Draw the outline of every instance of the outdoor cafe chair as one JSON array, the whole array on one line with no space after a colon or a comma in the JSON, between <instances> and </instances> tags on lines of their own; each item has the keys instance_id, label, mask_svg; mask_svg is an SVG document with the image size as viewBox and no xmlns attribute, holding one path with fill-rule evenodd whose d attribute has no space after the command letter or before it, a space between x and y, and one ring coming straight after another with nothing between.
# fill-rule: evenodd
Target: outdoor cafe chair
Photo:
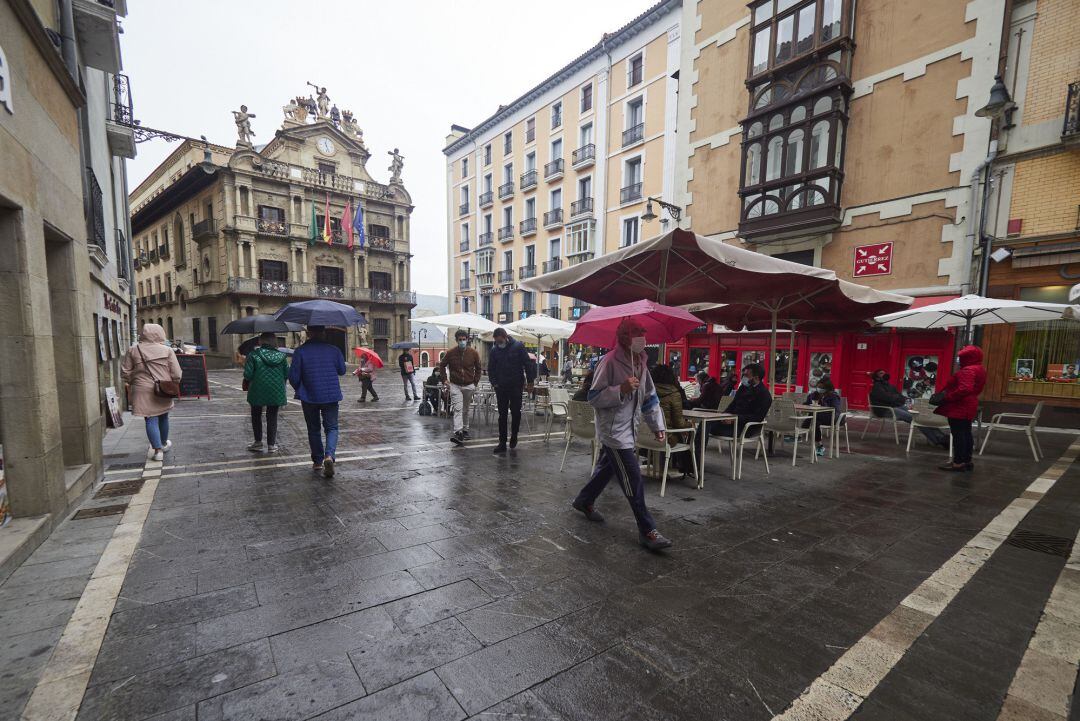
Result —
<instances>
[{"instance_id":1,"label":"outdoor cafe chair","mask_svg":"<svg viewBox=\"0 0 1080 721\"><path fill-rule=\"evenodd\" d=\"M771 474L769 466L765 444L763 439L766 431L766 422L750 422L740 425L737 437L712 436L718 441L719 451L722 455L723 444L727 444L734 460L736 480L741 479L743 464L744 449L748 445L756 445L755 454L755 460L760 454L764 459L767 474ZM755 429L754 435L750 434L751 429Z\"/></svg>"},{"instance_id":2,"label":"outdoor cafe chair","mask_svg":"<svg viewBox=\"0 0 1080 721\"><path fill-rule=\"evenodd\" d=\"M650 457L656 454L663 454L664 459L660 477L661 481L660 497L665 495L666 486L671 457L672 453L688 452L692 460L695 480L700 484L700 475L698 471L697 460L694 454L696 432L696 428L678 428L666 430L667 438L663 441L658 441L650 428L642 420L639 424L637 436L636 447L649 452ZM682 442L672 442L674 434L688 434Z\"/></svg>"},{"instance_id":3,"label":"outdoor cafe chair","mask_svg":"<svg viewBox=\"0 0 1080 721\"><path fill-rule=\"evenodd\" d=\"M793 436L794 444L792 459L792 466L796 465L800 437L805 439L805 444L811 454L815 452L811 437L813 416L798 415L793 401L781 398L773 401L765 421L766 427L765 432L771 433L783 443L785 436Z\"/></svg>"},{"instance_id":4,"label":"outdoor cafe chair","mask_svg":"<svg viewBox=\"0 0 1080 721\"><path fill-rule=\"evenodd\" d=\"M1032 413L1028 414L1014 413L998 413L993 416L988 426L978 454L982 455L993 431L1021 432L1026 435L1035 460L1038 461L1043 455L1036 431L1037 426L1044 403L1040 400L1035 406ZM1028 421L1025 423L1016 423L1002 422L1004 419L1009 420L1013 419L1021 421Z\"/></svg>"},{"instance_id":5,"label":"outdoor cafe chair","mask_svg":"<svg viewBox=\"0 0 1080 721\"><path fill-rule=\"evenodd\" d=\"M885 406L868 404L869 415L866 420L863 429L860 440L864 439L871 423L875 420L880 421L880 423L875 437L879 436L886 423L891 421L893 427L895 443L899 445L898 421L895 414L895 409L890 406Z\"/></svg>"},{"instance_id":6,"label":"outdoor cafe chair","mask_svg":"<svg viewBox=\"0 0 1080 721\"><path fill-rule=\"evenodd\" d=\"M822 426L822 432L828 434L831 442L835 441L835 446L836 454L838 457L840 450L840 433L842 431L848 454L851 454L850 443L847 420L850 414L847 409L846 400L842 400L842 407L833 424L826 426Z\"/></svg>"},{"instance_id":7,"label":"outdoor cafe chair","mask_svg":"<svg viewBox=\"0 0 1080 721\"><path fill-rule=\"evenodd\" d=\"M599 449L597 442L595 427L595 411L589 403L584 401L569 401L566 440L562 462L560 466L560 473L564 469L567 453L572 442L576 438L590 441L591 447L592 464L595 465Z\"/></svg>"},{"instance_id":8,"label":"outdoor cafe chair","mask_svg":"<svg viewBox=\"0 0 1080 721\"><path fill-rule=\"evenodd\" d=\"M551 388L549 391L549 401L546 408L547 416L546 420L545 443L549 440L553 423L556 418L562 419L564 423L564 437L566 433L566 425L568 421L568 405L570 401L570 395L567 390L560 388Z\"/></svg>"},{"instance_id":9,"label":"outdoor cafe chair","mask_svg":"<svg viewBox=\"0 0 1080 721\"><path fill-rule=\"evenodd\" d=\"M935 414L935 408L925 399L916 399L912 408L913 413L908 435L906 453L910 452L915 429L919 427L933 428L943 431L948 431L949 426L947 417ZM953 445L952 433L949 433L949 456L952 457Z\"/></svg>"},{"instance_id":10,"label":"outdoor cafe chair","mask_svg":"<svg viewBox=\"0 0 1080 721\"><path fill-rule=\"evenodd\" d=\"M731 404L735 396L729 395L722 397L718 406L717 410L721 412L726 411Z\"/></svg>"}]
</instances>

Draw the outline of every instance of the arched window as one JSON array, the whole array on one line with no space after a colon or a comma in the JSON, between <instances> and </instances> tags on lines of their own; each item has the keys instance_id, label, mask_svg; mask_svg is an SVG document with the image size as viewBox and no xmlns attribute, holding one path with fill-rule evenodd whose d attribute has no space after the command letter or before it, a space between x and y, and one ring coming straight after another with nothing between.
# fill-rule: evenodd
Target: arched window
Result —
<instances>
[{"instance_id":1,"label":"arched window","mask_svg":"<svg viewBox=\"0 0 1080 721\"><path fill-rule=\"evenodd\" d=\"M816 115L830 111L832 108L833 102L831 97L826 96L820 98L814 103L813 114Z\"/></svg>"},{"instance_id":2,"label":"arched window","mask_svg":"<svg viewBox=\"0 0 1080 721\"><path fill-rule=\"evenodd\" d=\"M781 114L777 113L770 117L768 127L770 131L781 128L784 124L783 117Z\"/></svg>"},{"instance_id":3,"label":"arched window","mask_svg":"<svg viewBox=\"0 0 1080 721\"><path fill-rule=\"evenodd\" d=\"M430 359L428 352L424 351L420 355L420 366L423 368L428 368Z\"/></svg>"},{"instance_id":4,"label":"arched window","mask_svg":"<svg viewBox=\"0 0 1080 721\"><path fill-rule=\"evenodd\" d=\"M809 169L813 169L824 167L828 162L829 129L830 125L828 121L823 120L814 124L811 136L809 159Z\"/></svg>"},{"instance_id":5,"label":"arched window","mask_svg":"<svg viewBox=\"0 0 1080 721\"><path fill-rule=\"evenodd\" d=\"M748 147L746 157L746 185L755 185L761 182L761 147L760 143L754 143Z\"/></svg>"},{"instance_id":6,"label":"arched window","mask_svg":"<svg viewBox=\"0 0 1080 721\"><path fill-rule=\"evenodd\" d=\"M788 135L786 152L785 153L783 173L785 177L791 176L801 172L802 168L803 148L803 130L795 130Z\"/></svg>"},{"instance_id":7,"label":"arched window","mask_svg":"<svg viewBox=\"0 0 1080 721\"><path fill-rule=\"evenodd\" d=\"M751 139L758 137L762 134L763 130L763 126L761 122L753 122L748 130L747 137Z\"/></svg>"},{"instance_id":8,"label":"arched window","mask_svg":"<svg viewBox=\"0 0 1080 721\"><path fill-rule=\"evenodd\" d=\"M766 181L771 181L780 177L782 166L782 157L783 139L780 137L773 137L768 144L766 159Z\"/></svg>"},{"instance_id":9,"label":"arched window","mask_svg":"<svg viewBox=\"0 0 1080 721\"><path fill-rule=\"evenodd\" d=\"M791 113L790 123L792 124L803 121L806 116L806 106L800 105L794 108Z\"/></svg>"},{"instance_id":10,"label":"arched window","mask_svg":"<svg viewBox=\"0 0 1080 721\"><path fill-rule=\"evenodd\" d=\"M173 232L174 250L177 266L182 266L186 265L186 245L184 235L183 223L179 213L174 217L173 228Z\"/></svg>"}]
</instances>

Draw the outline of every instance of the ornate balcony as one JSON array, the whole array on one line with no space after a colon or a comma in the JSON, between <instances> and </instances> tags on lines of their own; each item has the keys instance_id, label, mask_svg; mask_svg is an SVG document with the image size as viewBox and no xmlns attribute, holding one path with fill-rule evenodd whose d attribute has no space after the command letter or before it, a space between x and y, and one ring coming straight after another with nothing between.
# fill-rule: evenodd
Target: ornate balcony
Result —
<instances>
[{"instance_id":1,"label":"ornate balcony","mask_svg":"<svg viewBox=\"0 0 1080 721\"><path fill-rule=\"evenodd\" d=\"M363 180L339 174L322 172L315 169L262 158L255 170L267 176L295 183L299 183L321 189L337 190L343 193L356 194L379 200L387 200L393 198L393 193L389 187L372 181Z\"/></svg>"},{"instance_id":2,"label":"ornate balcony","mask_svg":"<svg viewBox=\"0 0 1080 721\"><path fill-rule=\"evenodd\" d=\"M277 236L287 236L291 233L289 224L285 222L262 218L256 218L256 229L258 233Z\"/></svg>"},{"instance_id":3,"label":"ornate balcony","mask_svg":"<svg viewBox=\"0 0 1080 721\"><path fill-rule=\"evenodd\" d=\"M595 144L590 143L579 148L572 153L572 168L579 169L592 165L595 161Z\"/></svg>"},{"instance_id":4,"label":"ornate balcony","mask_svg":"<svg viewBox=\"0 0 1080 721\"><path fill-rule=\"evenodd\" d=\"M622 147L625 148L643 141L644 135L644 123L642 122L622 132Z\"/></svg>"},{"instance_id":5,"label":"ornate balcony","mask_svg":"<svg viewBox=\"0 0 1080 721\"><path fill-rule=\"evenodd\" d=\"M562 265L562 262L560 258L555 258L543 262L542 267L542 271L544 274L561 269Z\"/></svg>"},{"instance_id":6,"label":"ornate balcony","mask_svg":"<svg viewBox=\"0 0 1080 721\"><path fill-rule=\"evenodd\" d=\"M510 283L514 281L514 269L505 269L498 272L498 281L500 284L505 283Z\"/></svg>"},{"instance_id":7,"label":"ornate balcony","mask_svg":"<svg viewBox=\"0 0 1080 721\"><path fill-rule=\"evenodd\" d=\"M367 247L372 250L384 251L389 252L394 252L394 241L388 237L367 237Z\"/></svg>"},{"instance_id":8,"label":"ornate balcony","mask_svg":"<svg viewBox=\"0 0 1080 721\"><path fill-rule=\"evenodd\" d=\"M527 218L520 221L520 233L522 237L524 237L535 234L537 229L537 221L535 217L531 218Z\"/></svg>"},{"instance_id":9,"label":"ornate balcony","mask_svg":"<svg viewBox=\"0 0 1080 721\"><path fill-rule=\"evenodd\" d=\"M485 208L493 205L493 200L494 200L492 191L487 191L479 195L478 202L480 208Z\"/></svg>"},{"instance_id":10,"label":"ornate balcony","mask_svg":"<svg viewBox=\"0 0 1080 721\"><path fill-rule=\"evenodd\" d=\"M557 227L563 224L563 208L558 208L544 212L543 223L545 228L552 228Z\"/></svg>"},{"instance_id":11,"label":"ornate balcony","mask_svg":"<svg viewBox=\"0 0 1080 721\"><path fill-rule=\"evenodd\" d=\"M320 298L327 298L335 300L343 300L347 299L347 289L341 286L329 285L323 285L315 284L315 295Z\"/></svg>"},{"instance_id":12,"label":"ornate balcony","mask_svg":"<svg viewBox=\"0 0 1080 721\"><path fill-rule=\"evenodd\" d=\"M387 289L370 288L370 301L378 303L393 303L395 300L394 291Z\"/></svg>"},{"instance_id":13,"label":"ornate balcony","mask_svg":"<svg viewBox=\"0 0 1080 721\"><path fill-rule=\"evenodd\" d=\"M527 171L520 176L520 188L524 191L535 187L538 183L538 174L535 169Z\"/></svg>"},{"instance_id":14,"label":"ornate balcony","mask_svg":"<svg viewBox=\"0 0 1080 721\"><path fill-rule=\"evenodd\" d=\"M469 202L464 202L459 207L459 216L463 216L468 214L469 210Z\"/></svg>"},{"instance_id":15,"label":"ornate balcony","mask_svg":"<svg viewBox=\"0 0 1080 721\"><path fill-rule=\"evenodd\" d=\"M572 202L570 216L573 218L588 216L593 213L593 198L587 197Z\"/></svg>"},{"instance_id":16,"label":"ornate balcony","mask_svg":"<svg viewBox=\"0 0 1080 721\"><path fill-rule=\"evenodd\" d=\"M638 182L622 188L620 192L620 203L624 204L641 200L642 196L642 183Z\"/></svg>"},{"instance_id":17,"label":"ornate balcony","mask_svg":"<svg viewBox=\"0 0 1080 721\"><path fill-rule=\"evenodd\" d=\"M477 249L493 246L493 233L489 232L482 233L477 236Z\"/></svg>"},{"instance_id":18,"label":"ornate balcony","mask_svg":"<svg viewBox=\"0 0 1080 721\"><path fill-rule=\"evenodd\" d=\"M192 236L195 241L215 238L217 234L216 223L212 218L196 222L192 228Z\"/></svg>"},{"instance_id":19,"label":"ornate balcony","mask_svg":"<svg viewBox=\"0 0 1080 721\"><path fill-rule=\"evenodd\" d=\"M556 180L563 177L564 171L564 161L561 157L544 165L544 174L545 180L550 181Z\"/></svg>"},{"instance_id":20,"label":"ornate balcony","mask_svg":"<svg viewBox=\"0 0 1080 721\"><path fill-rule=\"evenodd\" d=\"M518 271L518 275L519 279L524 280L530 278L535 277L536 273L536 265L527 265L525 266L521 266Z\"/></svg>"},{"instance_id":21,"label":"ornate balcony","mask_svg":"<svg viewBox=\"0 0 1080 721\"><path fill-rule=\"evenodd\" d=\"M514 184L511 182L501 184L498 189L498 194L500 199L504 199L513 196L514 192Z\"/></svg>"},{"instance_id":22,"label":"ornate balcony","mask_svg":"<svg viewBox=\"0 0 1080 721\"><path fill-rule=\"evenodd\" d=\"M498 233L498 238L500 242L505 243L513 240L513 231L514 229L512 225L500 227Z\"/></svg>"}]
</instances>

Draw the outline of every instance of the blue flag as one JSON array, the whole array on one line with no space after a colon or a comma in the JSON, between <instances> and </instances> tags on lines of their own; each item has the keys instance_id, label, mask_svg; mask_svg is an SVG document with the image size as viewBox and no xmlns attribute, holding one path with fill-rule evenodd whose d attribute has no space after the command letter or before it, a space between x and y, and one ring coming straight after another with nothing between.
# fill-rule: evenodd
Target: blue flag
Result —
<instances>
[{"instance_id":1,"label":"blue flag","mask_svg":"<svg viewBox=\"0 0 1080 721\"><path fill-rule=\"evenodd\" d=\"M353 228L358 245L362 250L364 247L366 238L363 219L363 209L358 203L353 220Z\"/></svg>"}]
</instances>

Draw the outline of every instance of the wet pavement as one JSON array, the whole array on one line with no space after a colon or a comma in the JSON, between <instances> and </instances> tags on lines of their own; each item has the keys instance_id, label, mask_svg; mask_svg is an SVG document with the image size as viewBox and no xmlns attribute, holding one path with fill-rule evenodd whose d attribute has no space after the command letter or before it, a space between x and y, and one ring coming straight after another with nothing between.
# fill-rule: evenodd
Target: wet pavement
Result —
<instances>
[{"instance_id":1,"label":"wet pavement","mask_svg":"<svg viewBox=\"0 0 1080 721\"><path fill-rule=\"evenodd\" d=\"M138 419L110 438L108 482L148 477L152 500L102 639L78 707L78 719L485 719L769 719L781 714L868 637L881 639L886 617L917 626L906 647L856 682L857 701L837 719L929 719L1068 718L1022 699L1013 683L1080 529L1080 464L1057 464L1076 436L1044 433L1045 459L1036 464L1014 439L998 438L972 474L937 472L944 455L918 439L909 457L890 440L851 437L852 454L791 467L789 448L777 448L770 473L748 456L742 480L733 482L713 446L704 490L671 480L662 499L657 481L648 481L648 502L662 532L676 543L667 553L651 554L638 547L632 514L615 485L598 502L608 522L591 524L568 506L589 471L588 446L577 442L560 474L561 439L545 443L537 416L516 451L505 457L492 456L491 425L475 424L471 446L452 449L447 419L417 416L389 373L376 381L382 401L358 405L359 385L345 384L336 478L328 481L311 473L300 406L282 408L278 455L249 453L250 425L237 371L211 372L213 400L184 400L171 415L174 447L160 471L145 468L145 442ZM121 516L67 522L0 589L0 615L7 633L1 652L0 718L17 718L36 684L59 663L53 650ZM946 581L952 600L933 608L912 601L957 554L973 563L963 581ZM982 555L968 552L981 533L1015 502L1026 512ZM1080 617L1060 620L1068 656ZM1059 476L1036 495L1026 488L1046 474ZM90 507L125 502L123 497L91 500Z\"/></svg>"}]
</instances>

